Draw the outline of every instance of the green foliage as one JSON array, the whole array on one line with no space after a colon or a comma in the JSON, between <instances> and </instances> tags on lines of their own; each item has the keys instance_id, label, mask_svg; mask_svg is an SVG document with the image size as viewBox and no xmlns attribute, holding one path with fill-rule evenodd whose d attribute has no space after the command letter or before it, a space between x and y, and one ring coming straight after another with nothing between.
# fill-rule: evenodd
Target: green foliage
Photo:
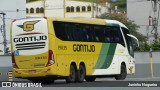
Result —
<instances>
[{"instance_id":1,"label":"green foliage","mask_svg":"<svg viewBox=\"0 0 160 90\"><path fill-rule=\"evenodd\" d=\"M146 42L146 39L141 33L137 32L137 31L139 27L139 26L134 23L134 21L130 20L125 16L127 15L121 14L110 14L104 13L106 14L103 14L97 18L107 19L116 20L117 20L121 22L128 27L129 30L131 34L132 34L137 37L140 42Z\"/></svg>"},{"instance_id":2,"label":"green foliage","mask_svg":"<svg viewBox=\"0 0 160 90\"><path fill-rule=\"evenodd\" d=\"M7 47L5 52L8 53L9 53L9 47Z\"/></svg>"},{"instance_id":3,"label":"green foliage","mask_svg":"<svg viewBox=\"0 0 160 90\"><path fill-rule=\"evenodd\" d=\"M118 6L119 9L123 11L126 11L127 5L127 0L117 0L116 2L112 2L112 0L109 0L109 1L112 5L113 6Z\"/></svg>"},{"instance_id":4,"label":"green foliage","mask_svg":"<svg viewBox=\"0 0 160 90\"><path fill-rule=\"evenodd\" d=\"M135 50L138 51L149 51L151 47L147 42L143 42L145 43L141 43L140 46Z\"/></svg>"},{"instance_id":5,"label":"green foliage","mask_svg":"<svg viewBox=\"0 0 160 90\"><path fill-rule=\"evenodd\" d=\"M153 51L160 51L160 38L159 38L155 40L151 43L150 44L146 42L141 44L140 45L138 49L136 50L139 51L149 51L151 47Z\"/></svg>"},{"instance_id":6,"label":"green foliage","mask_svg":"<svg viewBox=\"0 0 160 90\"><path fill-rule=\"evenodd\" d=\"M159 38L155 40L154 41L151 45L151 46L153 50L160 50L160 38Z\"/></svg>"},{"instance_id":7,"label":"green foliage","mask_svg":"<svg viewBox=\"0 0 160 90\"><path fill-rule=\"evenodd\" d=\"M26 0L27 4L29 2L35 1L39 1L37 0Z\"/></svg>"},{"instance_id":8,"label":"green foliage","mask_svg":"<svg viewBox=\"0 0 160 90\"><path fill-rule=\"evenodd\" d=\"M0 50L1 53L3 51L1 50Z\"/></svg>"}]
</instances>

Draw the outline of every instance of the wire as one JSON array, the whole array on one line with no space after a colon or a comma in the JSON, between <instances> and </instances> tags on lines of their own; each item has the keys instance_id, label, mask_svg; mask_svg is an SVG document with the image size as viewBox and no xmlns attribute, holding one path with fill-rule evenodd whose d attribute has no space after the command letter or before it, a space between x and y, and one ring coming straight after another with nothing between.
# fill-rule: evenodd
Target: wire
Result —
<instances>
[{"instance_id":1,"label":"wire","mask_svg":"<svg viewBox=\"0 0 160 90\"><path fill-rule=\"evenodd\" d=\"M18 10L6 10L0 11L1 12L20 12L25 11L27 10L22 10L16 9Z\"/></svg>"},{"instance_id":2,"label":"wire","mask_svg":"<svg viewBox=\"0 0 160 90\"><path fill-rule=\"evenodd\" d=\"M6 19L15 20L12 18L4 18Z\"/></svg>"},{"instance_id":3,"label":"wire","mask_svg":"<svg viewBox=\"0 0 160 90\"><path fill-rule=\"evenodd\" d=\"M159 22L158 20L159 20L160 8L160 4L158 2L159 6L158 14L157 23L157 27Z\"/></svg>"},{"instance_id":4,"label":"wire","mask_svg":"<svg viewBox=\"0 0 160 90\"><path fill-rule=\"evenodd\" d=\"M146 0L140 0L134 1L136 0L132 1L128 1L128 3L132 3L143 2L148 1Z\"/></svg>"}]
</instances>

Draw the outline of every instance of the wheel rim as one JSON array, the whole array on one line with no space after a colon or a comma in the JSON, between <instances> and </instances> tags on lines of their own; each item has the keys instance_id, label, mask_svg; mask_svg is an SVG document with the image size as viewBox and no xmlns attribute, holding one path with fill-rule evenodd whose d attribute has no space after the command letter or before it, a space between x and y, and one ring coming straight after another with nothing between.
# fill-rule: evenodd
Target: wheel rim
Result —
<instances>
[{"instance_id":1,"label":"wheel rim","mask_svg":"<svg viewBox=\"0 0 160 90\"><path fill-rule=\"evenodd\" d=\"M74 71L73 67L71 67L70 76L71 81L74 81L75 77L75 69Z\"/></svg>"},{"instance_id":2,"label":"wheel rim","mask_svg":"<svg viewBox=\"0 0 160 90\"><path fill-rule=\"evenodd\" d=\"M80 78L82 78L83 80L85 72L81 67L80 72Z\"/></svg>"}]
</instances>

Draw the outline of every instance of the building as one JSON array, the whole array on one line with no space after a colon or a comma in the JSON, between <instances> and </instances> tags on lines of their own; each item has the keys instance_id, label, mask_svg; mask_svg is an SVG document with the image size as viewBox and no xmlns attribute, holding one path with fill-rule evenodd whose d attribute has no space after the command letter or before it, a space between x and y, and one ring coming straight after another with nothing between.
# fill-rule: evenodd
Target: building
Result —
<instances>
[{"instance_id":1,"label":"building","mask_svg":"<svg viewBox=\"0 0 160 90\"><path fill-rule=\"evenodd\" d=\"M103 6L95 3L82 1L68 0L40 0L36 1L33 1L26 4L26 9L27 17L44 17L42 16L51 17L95 17L104 13L107 11L106 6Z\"/></svg>"},{"instance_id":2,"label":"building","mask_svg":"<svg viewBox=\"0 0 160 90\"><path fill-rule=\"evenodd\" d=\"M151 41L155 40L155 36L154 35L155 31L154 31L152 26L148 25L150 24L148 23L153 21L149 21L149 16L154 17L154 15L151 1L149 0L142 0L144 1L136 0L127 0L127 14L129 19L135 21L136 24L140 26L139 30L138 28L138 32L139 32L145 36L146 36L149 42L153 42ZM160 23L159 22L158 29L158 34L160 35L159 27Z\"/></svg>"},{"instance_id":3,"label":"building","mask_svg":"<svg viewBox=\"0 0 160 90\"><path fill-rule=\"evenodd\" d=\"M6 37L8 45L7 46L9 49L10 45L10 27L11 23L14 19L25 18L26 18L26 2L23 0L1 0L0 3L0 13L4 13L6 14L5 17L5 25ZM0 54L4 54L4 50L3 43L4 42L2 34L4 33L0 32L0 51L3 51L1 52L0 53ZM2 22L3 17L4 16L0 15L0 30L2 31L4 30L2 26L3 26L3 20Z\"/></svg>"}]
</instances>

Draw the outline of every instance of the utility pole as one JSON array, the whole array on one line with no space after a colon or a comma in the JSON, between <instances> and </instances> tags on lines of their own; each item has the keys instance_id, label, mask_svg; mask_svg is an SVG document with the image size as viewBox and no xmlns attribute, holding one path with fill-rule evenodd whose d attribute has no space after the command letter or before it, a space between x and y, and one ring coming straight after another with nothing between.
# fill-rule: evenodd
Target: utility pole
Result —
<instances>
[{"instance_id":1,"label":"utility pole","mask_svg":"<svg viewBox=\"0 0 160 90\"><path fill-rule=\"evenodd\" d=\"M157 39L158 35L157 29L158 27L157 23L158 25L158 21L156 17L155 16L153 20L154 24L153 22L155 30L155 39ZM158 0L153 0L154 4L154 11L156 14L157 10L157 4Z\"/></svg>"},{"instance_id":2,"label":"utility pole","mask_svg":"<svg viewBox=\"0 0 160 90\"><path fill-rule=\"evenodd\" d=\"M96 16L98 16L99 9L98 6L98 1L96 0Z\"/></svg>"},{"instance_id":3,"label":"utility pole","mask_svg":"<svg viewBox=\"0 0 160 90\"><path fill-rule=\"evenodd\" d=\"M156 40L158 37L158 31L157 33L158 25L158 19L155 15L153 18L152 24L153 22L153 30L151 31L155 30L155 31L154 35ZM154 2L153 11L155 13L157 13L157 5L159 0L151 0Z\"/></svg>"},{"instance_id":4,"label":"utility pole","mask_svg":"<svg viewBox=\"0 0 160 90\"><path fill-rule=\"evenodd\" d=\"M7 44L6 35L5 22L5 15L7 14L3 13L0 13L2 16L3 14L3 34L4 42L3 40L4 48L4 54L8 54L6 52L7 48Z\"/></svg>"}]
</instances>

